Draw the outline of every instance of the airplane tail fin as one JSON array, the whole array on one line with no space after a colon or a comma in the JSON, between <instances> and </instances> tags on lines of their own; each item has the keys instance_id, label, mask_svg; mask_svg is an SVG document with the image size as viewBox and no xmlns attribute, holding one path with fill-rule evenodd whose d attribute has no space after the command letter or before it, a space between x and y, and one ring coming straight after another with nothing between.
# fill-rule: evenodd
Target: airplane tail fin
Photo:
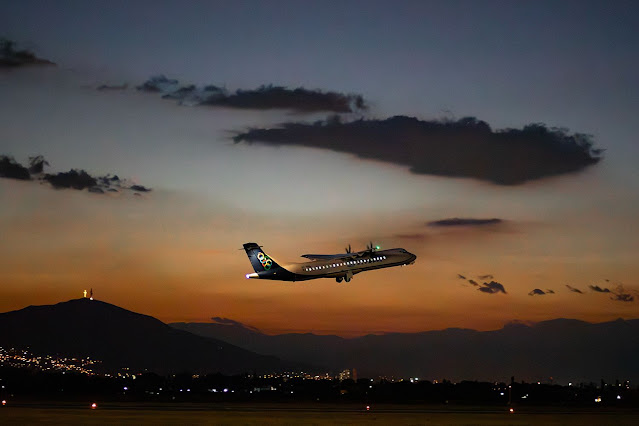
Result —
<instances>
[{"instance_id":1,"label":"airplane tail fin","mask_svg":"<svg viewBox=\"0 0 639 426\"><path fill-rule=\"evenodd\" d=\"M259 273L263 271L268 271L272 269L278 268L279 266L275 261L264 252L258 244L252 242L243 244L243 246L256 273Z\"/></svg>"}]
</instances>

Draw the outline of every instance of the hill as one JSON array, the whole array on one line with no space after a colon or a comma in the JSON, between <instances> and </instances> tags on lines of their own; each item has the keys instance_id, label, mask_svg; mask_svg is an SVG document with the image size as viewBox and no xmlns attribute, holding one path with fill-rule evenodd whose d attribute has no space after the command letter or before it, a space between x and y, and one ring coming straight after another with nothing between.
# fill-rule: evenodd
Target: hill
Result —
<instances>
[{"instance_id":1,"label":"hill","mask_svg":"<svg viewBox=\"0 0 639 426\"><path fill-rule=\"evenodd\" d=\"M618 379L635 381L639 379L639 364L634 359L639 350L639 320L620 320L594 324L578 320L556 319L529 325L514 322L499 330L482 332L468 329L450 329L417 333L392 333L380 335L370 335L348 339L337 336L322 336L311 334L285 334L270 336L232 321L221 323L172 323L173 327L204 336L213 337L260 353L300 360L335 371L347 368L356 368L360 377L374 377L382 375L401 377L418 377L430 380L446 378L450 380L509 380L511 376L530 381L548 381L551 376L555 382L598 382L602 378L608 381Z\"/></svg>"},{"instance_id":2,"label":"hill","mask_svg":"<svg viewBox=\"0 0 639 426\"><path fill-rule=\"evenodd\" d=\"M33 353L63 355L77 357L89 357L102 361L105 368L117 369L127 367L134 369L145 369L159 373L183 372L233 374L248 371L270 372L294 367L272 356L262 356L214 338L204 337L174 328L152 317L132 312L105 302L83 298L60 303L54 305L30 306L20 310L0 314L0 347L30 348Z\"/></svg>"}]
</instances>

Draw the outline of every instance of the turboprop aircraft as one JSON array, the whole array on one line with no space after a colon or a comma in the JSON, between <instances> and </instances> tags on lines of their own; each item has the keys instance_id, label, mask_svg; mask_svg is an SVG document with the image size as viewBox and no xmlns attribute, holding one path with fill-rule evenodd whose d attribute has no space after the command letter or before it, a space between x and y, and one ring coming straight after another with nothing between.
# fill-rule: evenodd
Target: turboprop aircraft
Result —
<instances>
[{"instance_id":1,"label":"turboprop aircraft","mask_svg":"<svg viewBox=\"0 0 639 426\"><path fill-rule=\"evenodd\" d=\"M281 265L270 256L265 253L258 244L252 242L243 244L245 250L255 271L254 273L246 274L246 279L265 279L287 281L302 281L320 278L334 278L339 283L343 281L349 282L355 274L366 271L397 266L413 264L417 256L401 248L381 250L371 243L366 250L352 253L350 245L346 248L346 253L334 254L305 254L301 256L311 261Z\"/></svg>"}]
</instances>

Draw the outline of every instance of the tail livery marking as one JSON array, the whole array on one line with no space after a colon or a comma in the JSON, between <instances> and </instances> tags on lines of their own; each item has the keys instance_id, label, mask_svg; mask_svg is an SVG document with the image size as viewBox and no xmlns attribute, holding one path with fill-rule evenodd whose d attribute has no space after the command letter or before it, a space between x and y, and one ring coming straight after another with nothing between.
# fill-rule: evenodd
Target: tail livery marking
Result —
<instances>
[{"instance_id":1,"label":"tail livery marking","mask_svg":"<svg viewBox=\"0 0 639 426\"><path fill-rule=\"evenodd\" d=\"M267 255L262 252L257 253L257 258L260 262L262 266L265 270L270 270L271 267L273 263L272 259Z\"/></svg>"}]
</instances>

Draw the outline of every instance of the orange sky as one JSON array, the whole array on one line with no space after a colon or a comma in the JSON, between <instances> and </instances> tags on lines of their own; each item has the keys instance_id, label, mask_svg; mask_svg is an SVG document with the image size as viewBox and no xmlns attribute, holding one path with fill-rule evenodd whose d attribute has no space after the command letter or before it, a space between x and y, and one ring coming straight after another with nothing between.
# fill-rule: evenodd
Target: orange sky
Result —
<instances>
[{"instance_id":1,"label":"orange sky","mask_svg":"<svg viewBox=\"0 0 639 426\"><path fill-rule=\"evenodd\" d=\"M611 301L608 295L589 291L590 283L611 288L622 282L626 291L635 288L629 278L638 275L634 259L639 247L633 236L613 234L618 227L633 226L630 219L597 229L588 228L589 215L598 215L594 210L571 223L553 223L548 221L510 220L503 224L481 228L465 227L443 230L425 226L426 220L439 218L400 209L382 213L294 216L253 212L249 209L217 208L194 197L158 190L142 198L114 198L66 190L55 191L41 185L1 180L1 195L13 205L2 213L4 243L0 249L0 263L4 282L0 310L7 311L33 304L48 304L79 297L84 289L93 288L96 298L138 312L151 315L165 321L206 321L215 316L231 318L270 333L293 332L333 333L347 336L392 331L419 331L452 327L495 329L512 320L534 321L562 317L596 321L636 317L636 304ZM240 244L257 240L271 256L284 263L302 261L298 256L308 252L340 252L349 242L356 249L364 248L367 236L386 248L401 246L419 255L416 265L359 274L348 284L326 279L298 283L246 280L244 274L253 270ZM483 283L477 276L490 274L506 288L507 294L485 294L458 277L458 273ZM555 294L528 296L533 288L555 290ZM585 294L570 293L565 284L581 289Z\"/></svg>"}]
</instances>

